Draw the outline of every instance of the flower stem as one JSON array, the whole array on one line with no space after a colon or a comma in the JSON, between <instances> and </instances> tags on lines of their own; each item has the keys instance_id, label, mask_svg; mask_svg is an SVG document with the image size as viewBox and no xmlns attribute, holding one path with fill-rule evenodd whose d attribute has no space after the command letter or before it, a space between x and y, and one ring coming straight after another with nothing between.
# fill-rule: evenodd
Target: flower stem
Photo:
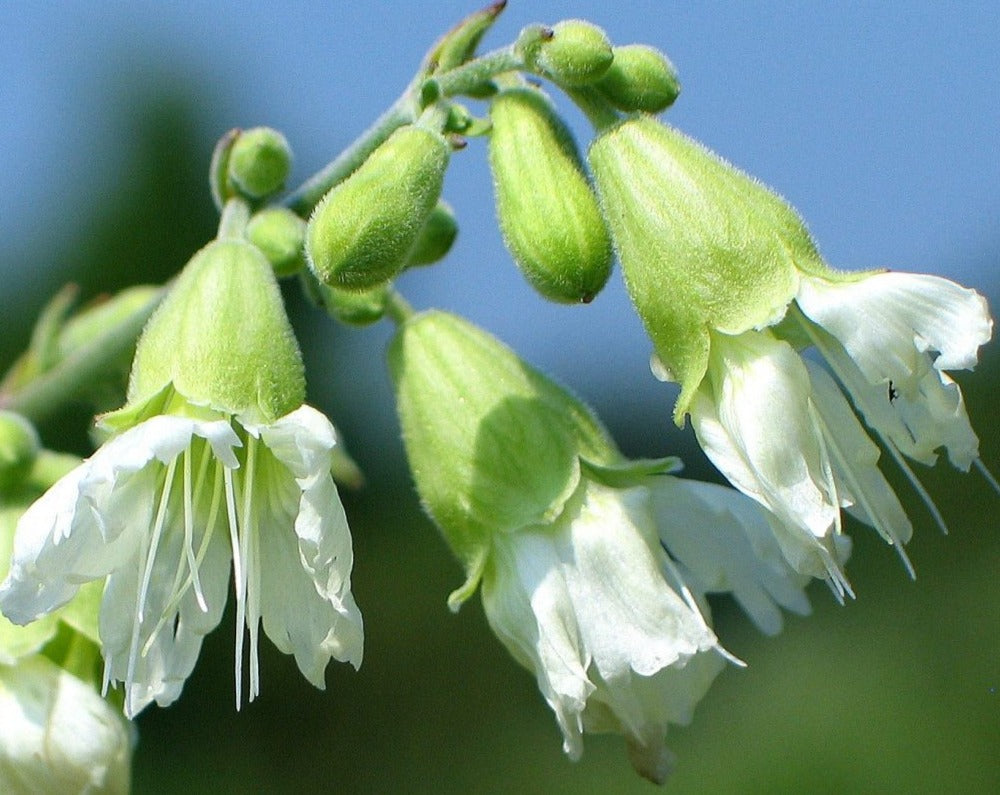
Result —
<instances>
[{"instance_id":1,"label":"flower stem","mask_svg":"<svg viewBox=\"0 0 1000 795\"><path fill-rule=\"evenodd\" d=\"M237 197L228 199L222 210L216 239L240 239L244 237L245 230L250 218L250 207L244 199Z\"/></svg>"},{"instance_id":2,"label":"flower stem","mask_svg":"<svg viewBox=\"0 0 1000 795\"><path fill-rule=\"evenodd\" d=\"M331 188L345 179L362 164L371 152L384 142L396 129L415 120L418 110L414 97L414 88L410 87L373 124L331 162L284 199L284 205L302 217L307 217L322 198Z\"/></svg>"},{"instance_id":3,"label":"flower stem","mask_svg":"<svg viewBox=\"0 0 1000 795\"><path fill-rule=\"evenodd\" d=\"M590 87L569 87L559 86L575 104L581 109L597 132L599 133L616 124L621 120L620 115L603 97Z\"/></svg>"},{"instance_id":4,"label":"flower stem","mask_svg":"<svg viewBox=\"0 0 1000 795\"><path fill-rule=\"evenodd\" d=\"M516 55L511 46L491 52L432 78L439 88L441 95L449 97L467 93L474 90L493 77L502 73L526 69L522 59Z\"/></svg>"},{"instance_id":5,"label":"flower stem","mask_svg":"<svg viewBox=\"0 0 1000 795\"><path fill-rule=\"evenodd\" d=\"M402 295L395 290L390 288L388 295L386 306L386 316L390 318L397 326L401 325L410 317L414 314L413 308L405 299Z\"/></svg>"}]
</instances>

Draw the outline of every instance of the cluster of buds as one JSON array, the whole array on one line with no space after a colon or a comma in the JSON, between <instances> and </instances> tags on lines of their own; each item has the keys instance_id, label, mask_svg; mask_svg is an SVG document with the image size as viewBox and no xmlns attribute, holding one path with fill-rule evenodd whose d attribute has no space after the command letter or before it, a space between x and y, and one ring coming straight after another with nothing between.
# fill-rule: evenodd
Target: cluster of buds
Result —
<instances>
[{"instance_id":1,"label":"cluster of buds","mask_svg":"<svg viewBox=\"0 0 1000 795\"><path fill-rule=\"evenodd\" d=\"M178 699L206 637L221 621L231 583L235 601L235 698L257 694L260 628L318 689L330 659L361 665L364 625L351 591L352 541L335 482L361 481L330 420L305 402L305 370L276 279L296 276L317 304L348 325L365 325L389 316L397 326L387 353L408 460L422 504L465 569L466 580L448 599L455 610L479 589L490 627L515 659L533 673L574 760L582 753L584 733L620 732L637 772L660 783L669 773L668 726L685 723L727 661L739 665L713 630L706 595L729 593L763 633L778 633L786 611L808 614L807 584L824 579L840 599L853 594L844 569L850 549L842 509L874 528L904 559L912 523L878 464L884 448L941 519L907 460L932 465L942 449L956 468L987 473L952 370L972 368L993 327L983 296L940 277L878 271L843 274L826 265L796 212L773 192L656 117L678 98L679 82L669 59L648 45L613 45L601 29L580 20L527 27L509 48L477 58L475 50L504 4L470 16L435 45L409 90L371 133L297 192L281 197L292 163L288 141L271 128L233 131L218 142L209 180L221 217L218 236L195 254L167 288L138 288L67 323L41 323L34 346L0 384L0 396L36 409L59 375L89 370L90 384L109 384L132 354L124 406L97 416L98 449L86 461L53 458L23 415L0 413L0 694L4 714L28 692L47 695L0 727L0 789L24 788L8 769L50 787L127 789L130 727L100 696L120 686L125 717ZM473 136L486 136L500 230L515 264L539 295L556 302L588 305L608 282L616 256L631 300L653 343L653 374L680 386L673 419L690 422L705 452L734 488L680 478L678 459L631 460L621 452L592 410L481 329L448 312L412 310L394 289L399 274L443 259L457 236L457 221L442 192L450 159ZM584 157L541 79L579 106L596 128ZM71 708L86 716L89 745L64 736L62 715ZM34 737L57 737L40 774ZM455 99L460 95L486 102L486 117L477 118ZM49 645L58 634L76 650L57 661ZM817 350L827 367L802 354Z\"/></svg>"}]
</instances>

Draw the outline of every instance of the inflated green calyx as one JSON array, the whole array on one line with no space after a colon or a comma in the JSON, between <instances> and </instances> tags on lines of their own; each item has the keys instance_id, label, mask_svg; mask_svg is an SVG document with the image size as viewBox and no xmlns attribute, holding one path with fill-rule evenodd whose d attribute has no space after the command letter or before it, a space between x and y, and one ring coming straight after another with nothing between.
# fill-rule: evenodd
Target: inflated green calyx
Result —
<instances>
[{"instance_id":1,"label":"inflated green calyx","mask_svg":"<svg viewBox=\"0 0 1000 795\"><path fill-rule=\"evenodd\" d=\"M576 402L493 337L452 314L435 311L415 315L402 324L389 348L389 361L407 453L420 497L457 555L471 567L494 532L511 532L527 525L550 521L557 516L579 481L581 450L601 447L601 429Z\"/></svg>"},{"instance_id":2,"label":"inflated green calyx","mask_svg":"<svg viewBox=\"0 0 1000 795\"><path fill-rule=\"evenodd\" d=\"M125 409L105 417L103 424L116 429L139 415L143 403L162 400L166 389L192 406L202 406L252 422L268 423L299 407L304 399L305 385L301 358L270 264L256 247L239 239L214 240L194 255L150 320L137 345Z\"/></svg>"},{"instance_id":3,"label":"inflated green calyx","mask_svg":"<svg viewBox=\"0 0 1000 795\"><path fill-rule=\"evenodd\" d=\"M330 191L316 208L309 222L306 235L306 251L310 267L320 281L334 287L362 290L382 284L396 275L406 266L408 257L438 200L450 154L450 145L440 134L422 127L410 125L399 128L349 177Z\"/></svg>"},{"instance_id":4,"label":"inflated green calyx","mask_svg":"<svg viewBox=\"0 0 1000 795\"><path fill-rule=\"evenodd\" d=\"M795 211L779 197L696 142L650 117L638 116L603 131L592 144L589 155L605 218L609 225L630 296L653 341L659 358L673 379L683 388L675 409L675 420L682 422L689 400L706 372L711 331L734 335L779 321L797 290L799 269L824 267L809 235Z\"/></svg>"},{"instance_id":5,"label":"inflated green calyx","mask_svg":"<svg viewBox=\"0 0 1000 795\"><path fill-rule=\"evenodd\" d=\"M20 483L29 474L41 447L37 431L29 421L20 415L9 411L0 411L0 493L3 493Z\"/></svg>"},{"instance_id":6,"label":"inflated green calyx","mask_svg":"<svg viewBox=\"0 0 1000 795\"><path fill-rule=\"evenodd\" d=\"M519 268L531 284L543 295L552 300L567 303L588 303L604 286L610 273L612 260L611 242L594 194L587 180L571 134L546 97L535 89L525 87L505 90L496 96L491 105L492 128L489 151L498 215L505 242Z\"/></svg>"}]
</instances>

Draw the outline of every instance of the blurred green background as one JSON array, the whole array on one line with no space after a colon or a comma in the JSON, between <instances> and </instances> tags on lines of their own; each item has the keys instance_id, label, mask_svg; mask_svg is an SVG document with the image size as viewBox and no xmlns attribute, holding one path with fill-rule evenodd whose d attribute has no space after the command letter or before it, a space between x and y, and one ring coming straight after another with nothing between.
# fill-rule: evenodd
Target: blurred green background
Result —
<instances>
[{"instance_id":1,"label":"blurred green background","mask_svg":"<svg viewBox=\"0 0 1000 795\"><path fill-rule=\"evenodd\" d=\"M354 591L367 622L365 661L360 673L334 663L322 694L303 682L292 661L262 643L262 696L238 715L233 710L232 613L209 639L181 700L171 708L140 715L134 778L136 793L201 792L651 792L651 786L632 775L619 737L588 737L580 764L565 760L557 727L531 676L517 667L488 631L477 599L453 617L444 602L463 575L418 507L402 461L386 375L378 358L390 329L345 330L310 310L291 284L286 294L306 356L312 401L333 417L369 478L365 491L343 494L355 537ZM298 177L318 167L391 100L430 41L473 3L325 5L326 42L317 42L308 4L292 4L282 28L257 5L232 30L203 31L221 11L183 3L175 15L205 16L198 33L222 54L218 63L178 36L149 44L157 13L94 3L92 16L78 10L0 11L4 59L57 57L28 45L48 20L52 41L74 29L79 50L96 46L78 96L32 139L8 138L11 172L26 181L6 191L3 231L10 243L0 254L4 291L0 363L9 363L26 342L33 316L60 284L75 280L86 298L133 282L164 280L215 232L205 175L213 140L231 125L277 124L305 153ZM725 599L712 602L721 639L749 668L725 670L687 728L669 738L679 761L670 792L1000 792L1000 544L995 521L1000 500L980 479L941 468L922 474L953 530L943 538L912 496L915 537L909 549L919 579L909 582L894 553L859 527L848 573L859 599L841 608L822 586L813 586L814 616L788 619L783 635L763 639ZM955 74L981 75L1000 58L979 53L995 19L972 4L928 33L934 16L918 3L902 19L798 10L781 20L763 5L709 4L697 13L677 4L638 3L625 21L594 3L514 3L491 43L506 41L527 21L582 14L607 27L619 42L637 38L666 48L686 75L687 129L774 184L799 205L831 255L962 277L996 301L999 242L995 115L957 121L945 113L947 90L978 96L967 83L943 78L940 63L915 76L911 66L874 53L902 29L960 61ZM474 141L445 191L458 208L463 231L454 256L437 271L403 283L424 304L437 299L470 313L572 385L604 415L627 452L637 455L682 454L693 477L714 477L689 435L669 428L671 394L648 376L646 346L617 285L590 308L541 308L508 265L493 228L482 148ZM975 374L959 374L987 464L1000 469L996 395L1000 353L993 345ZM849 90L814 71L838 56L829 36L863 40L839 67L876 94L865 109L837 107ZM42 429L47 441L85 451L87 416L81 408ZM6 69L0 105L5 130L14 130L39 109L15 102L17 69ZM290 85L312 84L312 95L299 98L298 117L274 102L283 68ZM896 117L895 98L942 136L927 143ZM254 67L226 66L225 53L256 51L271 72L266 85ZM392 67L385 81L362 86L350 69L380 70L381 58ZM390 9L412 24L412 38L378 25ZM51 138L62 160L26 167ZM399 41L398 49L385 53L357 30ZM734 86L707 72L696 53L733 75ZM743 101L754 107L727 131L725 123ZM959 195L974 208L944 222ZM824 190L858 196L852 204L825 197ZM745 41L761 30L771 37L760 48ZM761 96L748 98L755 71L774 68L757 76ZM900 140L881 141L881 135L898 124ZM296 56L297 35L313 60ZM329 67L313 50L326 44Z\"/></svg>"}]
</instances>

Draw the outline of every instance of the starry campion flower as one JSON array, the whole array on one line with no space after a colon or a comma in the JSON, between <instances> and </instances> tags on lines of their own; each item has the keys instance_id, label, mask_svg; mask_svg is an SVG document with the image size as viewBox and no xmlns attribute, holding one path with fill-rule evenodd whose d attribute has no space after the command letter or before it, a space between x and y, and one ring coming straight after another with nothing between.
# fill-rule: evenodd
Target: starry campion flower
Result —
<instances>
[{"instance_id":1,"label":"starry campion flower","mask_svg":"<svg viewBox=\"0 0 1000 795\"><path fill-rule=\"evenodd\" d=\"M909 519L877 465L881 453L854 411L858 411L906 473L939 521L940 517L904 458L932 464L943 447L954 465L966 471L974 463L985 472L959 389L945 371L972 367L993 326L983 297L939 277L887 272L839 273L825 265L797 214L777 196L680 133L646 116L637 116L603 130L589 150L595 179L631 297L655 345L654 373L682 385L674 417L681 424L687 414L707 455L734 485L769 509L778 519L774 536L796 571L827 579L838 595L851 592L841 567L843 544L841 507L875 528L896 549L912 572L902 547L913 531ZM819 349L836 378L799 354L810 346Z\"/></svg>"},{"instance_id":2,"label":"starry campion flower","mask_svg":"<svg viewBox=\"0 0 1000 795\"><path fill-rule=\"evenodd\" d=\"M428 311L404 321L389 351L408 456L423 503L466 568L468 579L448 600L455 610L479 585L489 626L518 662L533 673L563 732L565 753L579 759L585 731L623 733L633 766L645 777L662 782L669 772L671 756L664 743L669 724L685 724L728 657L709 625L704 593L730 590L763 630L776 633L782 624L778 605L803 613L809 608L801 587L807 579L789 569L770 533L764 510L732 490L680 480L665 473L677 465L674 459L635 462L624 459L591 411L479 329L449 314Z\"/></svg>"},{"instance_id":3,"label":"starry campion flower","mask_svg":"<svg viewBox=\"0 0 1000 795\"><path fill-rule=\"evenodd\" d=\"M101 419L103 427L115 433L94 455L64 477L29 508L17 525L11 571L0 589L0 608L14 622L26 623L55 610L74 596L82 582L105 580L99 623L105 684L124 682L126 714L132 716L153 701L165 706L177 698L196 661L204 635L219 623L226 601L231 565L236 599L236 704L241 704L244 637L249 636L249 699L259 693L258 642L260 626L282 652L293 654L304 677L322 689L325 666L331 658L361 665L363 634L361 617L350 590L351 537L331 473L336 436L328 419L302 402L304 387L299 354L267 262L255 248L239 240L219 240L195 255L147 326L137 347L126 407Z\"/></svg>"}]
</instances>

